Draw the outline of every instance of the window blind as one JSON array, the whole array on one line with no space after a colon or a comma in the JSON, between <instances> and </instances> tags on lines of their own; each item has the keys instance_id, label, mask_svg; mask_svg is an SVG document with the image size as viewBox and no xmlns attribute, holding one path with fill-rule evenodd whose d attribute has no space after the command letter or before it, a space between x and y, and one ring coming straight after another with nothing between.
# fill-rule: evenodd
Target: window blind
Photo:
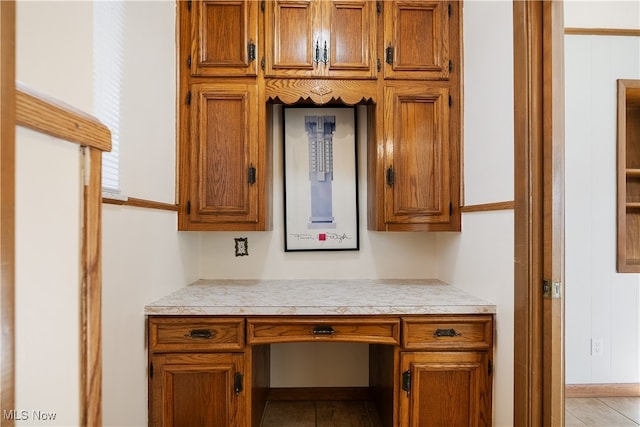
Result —
<instances>
[{"instance_id":1,"label":"window blind","mask_svg":"<svg viewBox=\"0 0 640 427\"><path fill-rule=\"evenodd\" d=\"M119 158L120 128L120 106L122 74L125 7L124 0L116 0L112 1L94 1L93 6L93 85L94 113L97 118L111 130L112 140L112 150L102 154L102 180L103 192L108 193L109 197L116 197L120 192Z\"/></svg>"}]
</instances>

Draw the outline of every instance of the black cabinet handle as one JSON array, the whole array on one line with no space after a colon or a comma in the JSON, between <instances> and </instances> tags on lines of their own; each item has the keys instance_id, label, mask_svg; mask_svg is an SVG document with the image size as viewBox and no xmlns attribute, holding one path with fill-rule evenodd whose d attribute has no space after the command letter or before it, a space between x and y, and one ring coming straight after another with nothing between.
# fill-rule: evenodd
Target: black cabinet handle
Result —
<instances>
[{"instance_id":1,"label":"black cabinet handle","mask_svg":"<svg viewBox=\"0 0 640 427\"><path fill-rule=\"evenodd\" d=\"M335 334L335 330L330 326L316 326L312 331L313 334L318 335L330 335Z\"/></svg>"},{"instance_id":2,"label":"black cabinet handle","mask_svg":"<svg viewBox=\"0 0 640 427\"><path fill-rule=\"evenodd\" d=\"M236 395L239 395L243 390L243 374L239 372L236 372L234 376L234 391Z\"/></svg>"},{"instance_id":3,"label":"black cabinet handle","mask_svg":"<svg viewBox=\"0 0 640 427\"><path fill-rule=\"evenodd\" d=\"M248 181L250 185L253 185L256 181L256 168L255 168L252 163L249 167L248 172Z\"/></svg>"},{"instance_id":4,"label":"black cabinet handle","mask_svg":"<svg viewBox=\"0 0 640 427\"><path fill-rule=\"evenodd\" d=\"M461 334L456 332L455 329L451 328L452 329L438 329L434 332L434 336L439 337L451 337L460 336Z\"/></svg>"},{"instance_id":5,"label":"black cabinet handle","mask_svg":"<svg viewBox=\"0 0 640 427\"><path fill-rule=\"evenodd\" d=\"M394 180L395 176L394 175L394 171L393 166L389 166L386 172L386 181L388 186L393 186L394 184Z\"/></svg>"},{"instance_id":6,"label":"black cabinet handle","mask_svg":"<svg viewBox=\"0 0 640 427\"><path fill-rule=\"evenodd\" d=\"M215 335L211 330L205 329L195 329L190 331L190 333L183 335L186 337L196 339L212 339Z\"/></svg>"},{"instance_id":7,"label":"black cabinet handle","mask_svg":"<svg viewBox=\"0 0 640 427\"><path fill-rule=\"evenodd\" d=\"M408 396L410 395L411 385L411 372L408 370L402 373L402 390L404 390Z\"/></svg>"}]
</instances>

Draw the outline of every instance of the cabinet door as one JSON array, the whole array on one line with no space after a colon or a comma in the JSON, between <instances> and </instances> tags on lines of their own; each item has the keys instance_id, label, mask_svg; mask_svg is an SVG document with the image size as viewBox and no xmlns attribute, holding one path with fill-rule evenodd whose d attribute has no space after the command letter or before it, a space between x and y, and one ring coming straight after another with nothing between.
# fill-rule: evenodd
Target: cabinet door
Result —
<instances>
[{"instance_id":1,"label":"cabinet door","mask_svg":"<svg viewBox=\"0 0 640 427\"><path fill-rule=\"evenodd\" d=\"M402 380L399 406L400 407L400 427L485 427L491 425L491 385L488 374L490 369L488 354L483 352L411 352L401 354L401 370Z\"/></svg>"},{"instance_id":2,"label":"cabinet door","mask_svg":"<svg viewBox=\"0 0 640 427\"><path fill-rule=\"evenodd\" d=\"M191 15L192 38L191 67L191 74L195 76L256 76L257 70L258 16L259 2L247 0L211 0L207 1L193 1Z\"/></svg>"},{"instance_id":3,"label":"cabinet door","mask_svg":"<svg viewBox=\"0 0 640 427\"><path fill-rule=\"evenodd\" d=\"M375 78L376 3L370 0L276 0L267 3L265 14L267 33L265 39L266 48L265 73L266 77L312 77Z\"/></svg>"},{"instance_id":4,"label":"cabinet door","mask_svg":"<svg viewBox=\"0 0 640 427\"><path fill-rule=\"evenodd\" d=\"M384 50L385 56L384 77L394 79L430 79L445 80L449 78L450 44L450 10L458 7L458 2L402 0L384 2Z\"/></svg>"},{"instance_id":5,"label":"cabinet door","mask_svg":"<svg viewBox=\"0 0 640 427\"><path fill-rule=\"evenodd\" d=\"M265 64L265 75L276 77L306 77L315 75L318 64L316 52L316 44L320 54L320 41L323 37L321 26L321 10L319 1L307 0L275 0L267 2L265 12L265 49L266 53Z\"/></svg>"},{"instance_id":6,"label":"cabinet door","mask_svg":"<svg viewBox=\"0 0 640 427\"><path fill-rule=\"evenodd\" d=\"M260 163L258 159L258 115L261 111L258 104L257 86L250 84L225 84L206 83L192 85L190 149L188 155L189 159L188 192L185 202L187 219L190 229L198 229L197 225L207 224L209 230L240 229L255 229L259 219L258 208L259 199L258 184Z\"/></svg>"},{"instance_id":7,"label":"cabinet door","mask_svg":"<svg viewBox=\"0 0 640 427\"><path fill-rule=\"evenodd\" d=\"M451 200L450 196L449 129L449 92L447 88L441 87L412 88L408 87L385 87L385 139L387 143L385 169L385 222L397 224L446 224L450 221Z\"/></svg>"},{"instance_id":8,"label":"cabinet door","mask_svg":"<svg viewBox=\"0 0 640 427\"><path fill-rule=\"evenodd\" d=\"M208 427L213 426L244 427L246 423L246 408L243 372L243 355L239 353L200 354L196 353L162 354L152 356L150 370L149 425L161 427Z\"/></svg>"},{"instance_id":9,"label":"cabinet door","mask_svg":"<svg viewBox=\"0 0 640 427\"><path fill-rule=\"evenodd\" d=\"M369 0L333 0L323 2L323 31L324 37L321 48L323 62L319 68L323 75L331 77L358 78L376 78L376 59L375 55L376 37L376 2ZM325 60L324 45L326 40L328 52Z\"/></svg>"}]
</instances>

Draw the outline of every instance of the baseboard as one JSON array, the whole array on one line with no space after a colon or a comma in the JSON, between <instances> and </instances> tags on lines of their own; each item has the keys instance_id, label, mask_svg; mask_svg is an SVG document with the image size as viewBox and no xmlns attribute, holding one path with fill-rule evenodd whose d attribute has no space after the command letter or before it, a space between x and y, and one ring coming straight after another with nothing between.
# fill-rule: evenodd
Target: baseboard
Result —
<instances>
[{"instance_id":1,"label":"baseboard","mask_svg":"<svg viewBox=\"0 0 640 427\"><path fill-rule=\"evenodd\" d=\"M565 397L569 398L574 397L640 397L640 383L614 383L610 384L567 384L565 387Z\"/></svg>"}]
</instances>

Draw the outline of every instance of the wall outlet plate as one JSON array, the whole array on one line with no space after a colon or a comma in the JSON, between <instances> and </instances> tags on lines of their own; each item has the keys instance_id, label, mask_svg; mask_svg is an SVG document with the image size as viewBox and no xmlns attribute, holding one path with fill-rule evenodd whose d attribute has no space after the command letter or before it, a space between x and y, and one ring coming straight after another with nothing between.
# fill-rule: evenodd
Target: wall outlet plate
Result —
<instances>
[{"instance_id":1,"label":"wall outlet plate","mask_svg":"<svg viewBox=\"0 0 640 427\"><path fill-rule=\"evenodd\" d=\"M592 339L591 342L591 355L594 356L602 356L603 352L603 344L601 339Z\"/></svg>"},{"instance_id":2,"label":"wall outlet plate","mask_svg":"<svg viewBox=\"0 0 640 427\"><path fill-rule=\"evenodd\" d=\"M236 257L241 256L247 256L249 255L248 250L248 238L244 237L240 238L235 238L235 255Z\"/></svg>"}]
</instances>

